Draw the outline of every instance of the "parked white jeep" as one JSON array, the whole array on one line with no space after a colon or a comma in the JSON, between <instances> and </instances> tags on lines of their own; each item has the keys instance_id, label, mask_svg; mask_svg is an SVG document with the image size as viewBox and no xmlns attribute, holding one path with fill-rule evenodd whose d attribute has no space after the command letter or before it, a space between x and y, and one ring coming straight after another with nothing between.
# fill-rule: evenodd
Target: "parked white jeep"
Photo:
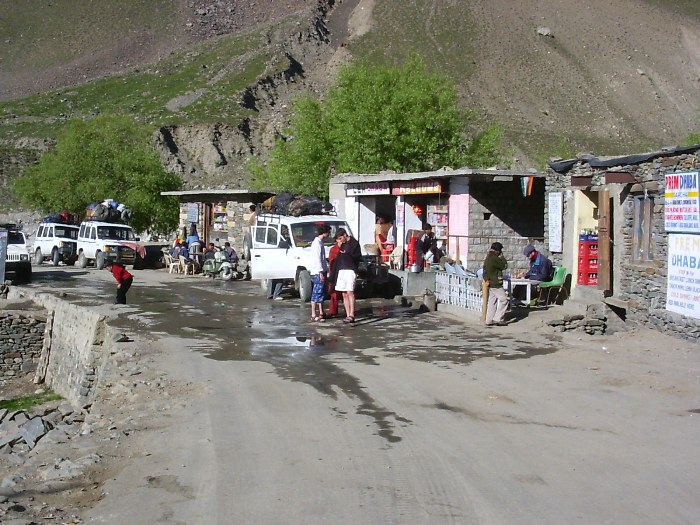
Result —
<instances>
[{"instance_id":1,"label":"parked white jeep","mask_svg":"<svg viewBox=\"0 0 700 525\"><path fill-rule=\"evenodd\" d=\"M125 224L94 221L87 220L81 223L79 229L77 242L78 258L78 264L80 268L84 268L93 261L97 269L102 269L108 260L126 265L133 265L136 253L133 246L137 239L132 228Z\"/></svg>"},{"instance_id":2,"label":"parked white jeep","mask_svg":"<svg viewBox=\"0 0 700 525\"><path fill-rule=\"evenodd\" d=\"M31 282L32 274L32 270L29 251L24 233L18 230L14 224L2 224L1 227L7 230L7 251L5 261L5 273L6 279L12 273L15 282L20 283L27 283Z\"/></svg>"},{"instance_id":3,"label":"parked white jeep","mask_svg":"<svg viewBox=\"0 0 700 525\"><path fill-rule=\"evenodd\" d=\"M77 244L78 233L79 229L78 226L59 223L41 223L38 228L35 236L33 245L34 259L34 264L40 265L47 259L51 261L54 266L58 266L62 262L66 264L72 265L76 262L78 257Z\"/></svg>"},{"instance_id":4,"label":"parked white jeep","mask_svg":"<svg viewBox=\"0 0 700 525\"><path fill-rule=\"evenodd\" d=\"M331 227L331 233L325 241L327 255L337 230L342 227L351 234L351 230L345 220L331 215L286 216L274 214L262 214L257 217L256 224L251 227L251 278L262 280L262 287L267 290L267 279L283 279L288 287L293 285L303 301L309 301L311 296L311 279L308 269L311 255L310 246L317 234L315 229L323 223Z\"/></svg>"}]
</instances>

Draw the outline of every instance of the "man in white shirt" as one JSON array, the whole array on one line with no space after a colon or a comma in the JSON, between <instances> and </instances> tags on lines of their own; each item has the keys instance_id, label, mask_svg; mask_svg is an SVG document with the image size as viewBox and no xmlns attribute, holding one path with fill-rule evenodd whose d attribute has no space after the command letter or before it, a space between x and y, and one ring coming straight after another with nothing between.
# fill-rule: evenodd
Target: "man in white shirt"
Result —
<instances>
[{"instance_id":1,"label":"man in white shirt","mask_svg":"<svg viewBox=\"0 0 700 525\"><path fill-rule=\"evenodd\" d=\"M324 240L329 236L331 230L329 226L325 224L321 224L316 228L317 235L311 245L311 257L309 269L312 279L311 308L311 320L321 322L325 321L325 315L323 305L325 298L325 287L328 270L328 265L325 252Z\"/></svg>"}]
</instances>

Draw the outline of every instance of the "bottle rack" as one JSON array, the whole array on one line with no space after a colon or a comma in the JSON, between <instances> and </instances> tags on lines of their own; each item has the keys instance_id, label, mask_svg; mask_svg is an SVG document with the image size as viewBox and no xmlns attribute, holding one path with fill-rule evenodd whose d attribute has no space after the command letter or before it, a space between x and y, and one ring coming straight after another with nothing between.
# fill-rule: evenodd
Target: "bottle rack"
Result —
<instances>
[{"instance_id":1,"label":"bottle rack","mask_svg":"<svg viewBox=\"0 0 700 525\"><path fill-rule=\"evenodd\" d=\"M598 285L598 238L597 234L581 234L579 237L579 248L578 277L577 281L579 285Z\"/></svg>"}]
</instances>

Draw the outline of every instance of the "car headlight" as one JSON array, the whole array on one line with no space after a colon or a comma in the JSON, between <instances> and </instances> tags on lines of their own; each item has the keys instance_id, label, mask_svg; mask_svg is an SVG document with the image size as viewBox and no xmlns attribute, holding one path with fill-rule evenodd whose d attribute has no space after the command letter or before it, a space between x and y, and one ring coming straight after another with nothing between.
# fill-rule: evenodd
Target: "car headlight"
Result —
<instances>
[{"instance_id":1,"label":"car headlight","mask_svg":"<svg viewBox=\"0 0 700 525\"><path fill-rule=\"evenodd\" d=\"M27 254L20 254L20 261L28 261L29 259L29 255Z\"/></svg>"}]
</instances>

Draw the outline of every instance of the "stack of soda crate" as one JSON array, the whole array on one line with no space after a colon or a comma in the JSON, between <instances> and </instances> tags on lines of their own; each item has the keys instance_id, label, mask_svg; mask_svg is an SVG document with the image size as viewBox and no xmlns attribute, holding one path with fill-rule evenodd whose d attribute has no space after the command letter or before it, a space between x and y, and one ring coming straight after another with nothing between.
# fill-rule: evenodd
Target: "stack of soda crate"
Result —
<instances>
[{"instance_id":1,"label":"stack of soda crate","mask_svg":"<svg viewBox=\"0 0 700 525\"><path fill-rule=\"evenodd\" d=\"M579 237L579 253L578 276L578 284L583 285L597 285L598 281L598 234L582 233Z\"/></svg>"}]
</instances>

